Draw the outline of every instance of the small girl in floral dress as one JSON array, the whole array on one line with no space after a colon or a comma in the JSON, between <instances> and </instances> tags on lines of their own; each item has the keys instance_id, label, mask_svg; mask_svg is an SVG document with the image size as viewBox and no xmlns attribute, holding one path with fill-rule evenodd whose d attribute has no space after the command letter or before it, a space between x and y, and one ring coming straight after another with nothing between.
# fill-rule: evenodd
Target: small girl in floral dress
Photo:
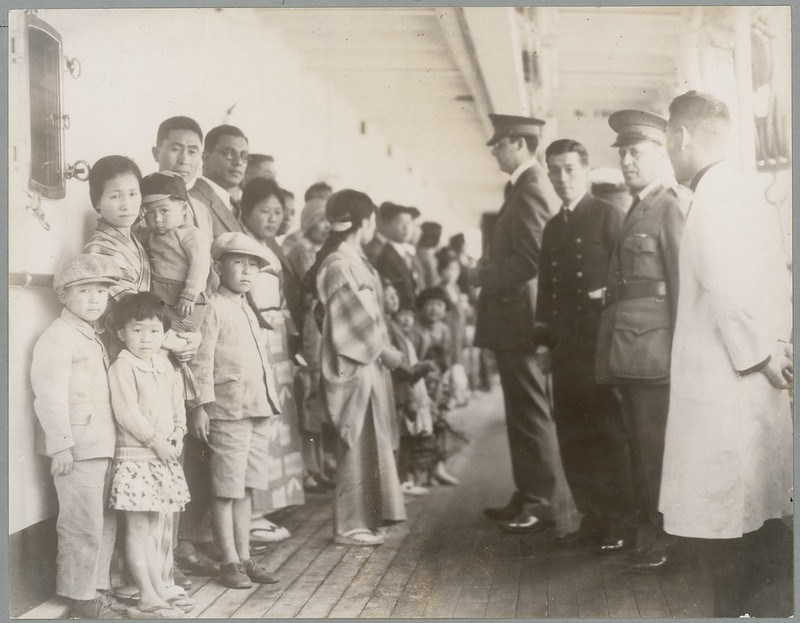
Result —
<instances>
[{"instance_id":1,"label":"small girl in floral dress","mask_svg":"<svg viewBox=\"0 0 800 623\"><path fill-rule=\"evenodd\" d=\"M181 511L189 500L188 488L178 458L181 452L186 428L182 383L172 365L159 351L170 327L169 310L161 300L150 293L143 292L128 296L115 310L114 321L118 336L125 347L108 370L113 412L118 428L118 434L110 506L123 512L126 524L125 549L129 571L139 591L138 606L128 610L128 617L138 619L161 618L180 618L195 602L184 596L170 595L163 579L163 564L157 522L159 514Z\"/></svg>"}]
</instances>

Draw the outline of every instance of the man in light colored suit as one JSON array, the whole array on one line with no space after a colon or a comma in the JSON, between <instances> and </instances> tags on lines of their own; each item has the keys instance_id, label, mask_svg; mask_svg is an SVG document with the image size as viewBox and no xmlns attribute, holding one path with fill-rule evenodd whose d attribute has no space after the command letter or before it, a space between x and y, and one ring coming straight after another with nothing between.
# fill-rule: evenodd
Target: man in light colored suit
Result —
<instances>
[{"instance_id":1,"label":"man in light colored suit","mask_svg":"<svg viewBox=\"0 0 800 623\"><path fill-rule=\"evenodd\" d=\"M664 528L669 534L699 539L713 578L715 617L786 617L792 615L792 534L783 519L792 515L793 426L789 390L793 378L791 337L792 323L791 288L776 211L746 185L741 170L726 159L731 120L727 105L711 95L690 91L671 102L666 144L677 178L689 182L695 193L687 218L679 256L680 282L672 355L671 384L659 507L664 516Z\"/></svg>"},{"instance_id":2,"label":"man in light colored suit","mask_svg":"<svg viewBox=\"0 0 800 623\"><path fill-rule=\"evenodd\" d=\"M248 139L240 129L231 125L220 125L209 131L205 139L203 154L203 177L198 178L189 193L193 201L199 202L208 209L212 226L212 241L222 233L242 231L238 219L238 208L231 198L230 191L238 186L243 178L248 158Z\"/></svg>"}]
</instances>

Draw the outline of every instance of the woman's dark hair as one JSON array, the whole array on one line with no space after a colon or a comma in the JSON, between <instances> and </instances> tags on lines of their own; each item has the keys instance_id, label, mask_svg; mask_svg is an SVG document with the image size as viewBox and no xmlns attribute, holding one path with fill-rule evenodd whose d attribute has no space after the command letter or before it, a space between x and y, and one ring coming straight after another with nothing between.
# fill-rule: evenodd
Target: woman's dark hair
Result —
<instances>
[{"instance_id":1,"label":"woman's dark hair","mask_svg":"<svg viewBox=\"0 0 800 623\"><path fill-rule=\"evenodd\" d=\"M125 297L116 307L114 311L114 325L119 330L123 329L129 321L139 321L156 318L161 322L165 332L171 328L171 320L169 311L165 303L155 295L149 292L139 292Z\"/></svg>"},{"instance_id":2,"label":"woman's dark hair","mask_svg":"<svg viewBox=\"0 0 800 623\"><path fill-rule=\"evenodd\" d=\"M361 228L363 221L375 213L377 209L373 201L365 193L350 189L345 189L332 194L328 199L326 205L326 217L332 225L331 231L316 256L315 262L306 274L305 281L306 290L317 296L316 279L319 268L327 256L336 251L342 242L351 234ZM336 224L345 224L349 222L350 226L342 231L337 231Z\"/></svg>"},{"instance_id":3,"label":"woman's dark hair","mask_svg":"<svg viewBox=\"0 0 800 623\"><path fill-rule=\"evenodd\" d=\"M141 171L134 161L129 158L118 155L111 155L99 159L91 168L88 181L89 185L90 199L93 206L96 209L104 191L106 183L117 176L129 173L133 174L141 184L142 176Z\"/></svg>"},{"instance_id":4,"label":"woman's dark hair","mask_svg":"<svg viewBox=\"0 0 800 623\"><path fill-rule=\"evenodd\" d=\"M241 202L241 219L249 217L256 205L271 196L275 196L285 212L285 196L275 180L258 177L249 181L242 191Z\"/></svg>"},{"instance_id":5,"label":"woman's dark hair","mask_svg":"<svg viewBox=\"0 0 800 623\"><path fill-rule=\"evenodd\" d=\"M436 252L437 273L441 273L446 269L447 269L452 262L457 262L461 267L461 263L458 254L452 249L445 247Z\"/></svg>"}]
</instances>

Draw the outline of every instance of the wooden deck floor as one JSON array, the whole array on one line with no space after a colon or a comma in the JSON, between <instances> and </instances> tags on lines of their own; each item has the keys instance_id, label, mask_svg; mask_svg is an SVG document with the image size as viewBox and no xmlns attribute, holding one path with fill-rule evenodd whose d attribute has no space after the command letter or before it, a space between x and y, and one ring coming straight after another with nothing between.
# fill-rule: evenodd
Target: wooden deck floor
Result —
<instances>
[{"instance_id":1,"label":"wooden deck floor","mask_svg":"<svg viewBox=\"0 0 800 623\"><path fill-rule=\"evenodd\" d=\"M407 499L409 521L392 529L384 545L376 548L343 546L332 543L332 494L309 495L306 506L289 511L281 521L291 530L293 538L273 546L260 560L280 577L280 583L243 590L227 589L212 579L197 578L190 592L198 601L190 616L201 618L278 618L283 617L424 618L694 618L710 616L710 590L707 576L695 565L686 565L678 572L656 577L626 574L620 556L600 557L589 551L562 550L554 546L552 532L528 536L503 534L480 511L487 505L504 504L511 490L510 466L499 391L480 395L467 409L453 414L459 424L469 432L473 442L450 462L449 468L463 483L455 488L435 487L427 497Z\"/></svg>"}]
</instances>

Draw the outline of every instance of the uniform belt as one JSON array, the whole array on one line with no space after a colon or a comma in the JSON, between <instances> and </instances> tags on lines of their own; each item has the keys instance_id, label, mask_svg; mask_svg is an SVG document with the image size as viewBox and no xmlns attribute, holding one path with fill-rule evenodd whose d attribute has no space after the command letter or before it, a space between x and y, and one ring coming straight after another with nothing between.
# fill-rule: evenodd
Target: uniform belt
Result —
<instances>
[{"instance_id":1,"label":"uniform belt","mask_svg":"<svg viewBox=\"0 0 800 623\"><path fill-rule=\"evenodd\" d=\"M667 293L667 286L665 281L648 281L646 282L630 282L606 288L603 299L603 304L608 305L617 301L636 298L654 297L666 297Z\"/></svg>"}]
</instances>

